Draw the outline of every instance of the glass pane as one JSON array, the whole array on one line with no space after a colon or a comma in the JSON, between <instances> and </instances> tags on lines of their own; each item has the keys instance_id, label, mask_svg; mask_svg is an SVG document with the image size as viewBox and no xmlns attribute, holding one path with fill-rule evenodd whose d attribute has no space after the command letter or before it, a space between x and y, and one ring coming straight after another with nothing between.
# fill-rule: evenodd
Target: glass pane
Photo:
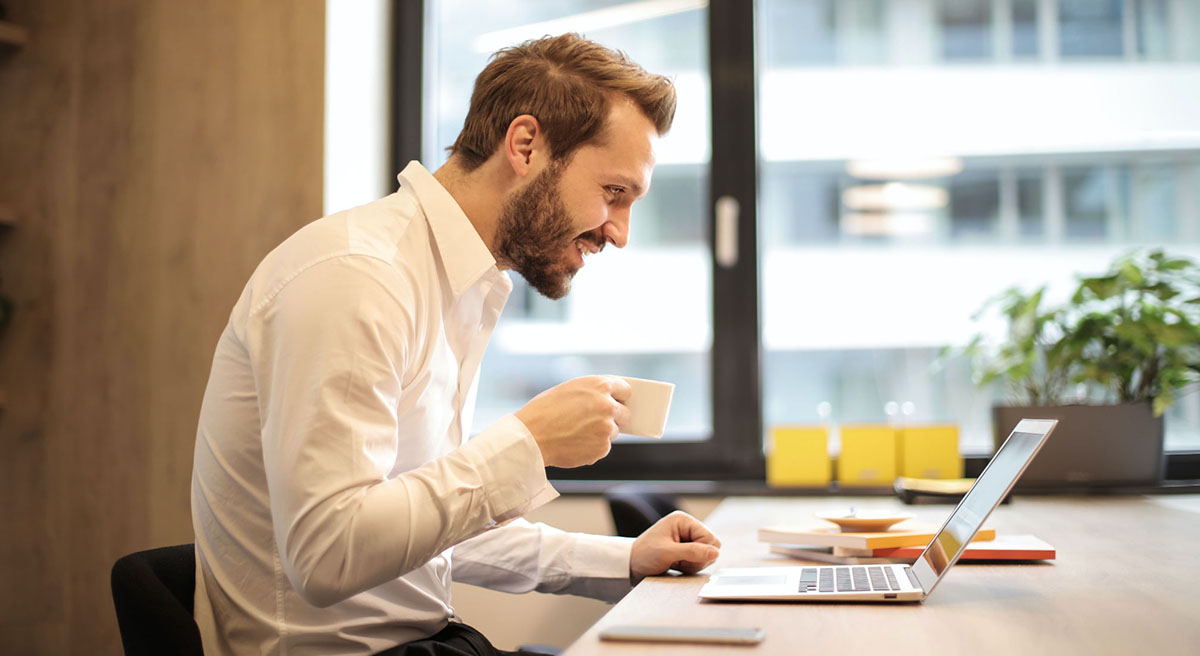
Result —
<instances>
[{"instance_id":1,"label":"glass pane","mask_svg":"<svg viewBox=\"0 0 1200 656\"><path fill-rule=\"evenodd\" d=\"M781 163L763 167L761 172L760 211L762 216L777 219L761 224L764 232L761 236L765 243L794 245L836 241L840 236L839 222L841 170L811 171Z\"/></svg>"},{"instance_id":2,"label":"glass pane","mask_svg":"<svg viewBox=\"0 0 1200 656\"><path fill-rule=\"evenodd\" d=\"M991 450L991 405L1012 399L1004 384L977 389L965 358L941 355L943 347L962 347L980 329L970 318L987 299L1009 287L1049 285L1053 303L1066 299L1078 276L1102 274L1114 258L1136 246L1163 246L1173 253L1200 259L1200 102L1190 81L1200 67L1182 63L1168 67L1131 61L1063 61L1053 66L1030 65L1028 58L1042 53L1039 7L1057 5L1031 0L1000 2L887 2L880 16L879 39L894 48L925 34L934 46L925 65L911 66L892 50L877 66L861 67L840 58L824 63L792 57L791 31L779 18L823 6L808 0L759 0L759 229L765 428L787 423L948 422L960 425L964 453ZM1110 2L1059 2L1050 23L1075 57L1122 53L1102 44L1133 37ZM1167 412L1168 448L1200 448L1200 394L1193 390ZM1200 41L1200 22L1190 19L1190 3L1166 3L1173 47ZM992 49L993 35L1006 33L990 12L1011 9L1014 61L1002 61ZM1097 32L1075 39L1081 24Z\"/></svg>"},{"instance_id":3,"label":"glass pane","mask_svg":"<svg viewBox=\"0 0 1200 656\"><path fill-rule=\"evenodd\" d=\"M1135 0L1137 28L1137 54L1143 58L1155 60L1165 60L1171 57L1170 27L1168 21L1168 12L1166 0Z\"/></svg>"},{"instance_id":4,"label":"glass pane","mask_svg":"<svg viewBox=\"0 0 1200 656\"><path fill-rule=\"evenodd\" d=\"M1169 163L1156 163L1149 162L1133 167L1131 183L1131 209L1132 238L1139 242L1175 242L1180 236L1177 221L1175 178L1177 166Z\"/></svg>"},{"instance_id":5,"label":"glass pane","mask_svg":"<svg viewBox=\"0 0 1200 656\"><path fill-rule=\"evenodd\" d=\"M835 0L807 0L790 3L772 3L762 6L762 20L767 24L782 24L790 26L787 33L773 32L762 35L768 53L772 60L764 63L769 66L826 65L835 63L837 56Z\"/></svg>"},{"instance_id":6,"label":"glass pane","mask_svg":"<svg viewBox=\"0 0 1200 656\"><path fill-rule=\"evenodd\" d=\"M983 239L998 236L999 210L999 180L995 169L965 170L952 178L949 183L949 209L951 230L950 235L957 240L964 241Z\"/></svg>"},{"instance_id":7,"label":"glass pane","mask_svg":"<svg viewBox=\"0 0 1200 656\"><path fill-rule=\"evenodd\" d=\"M497 49L548 34L575 32L624 52L648 70L672 77L678 89L678 108L672 131L659 142L651 192L634 206L629 245L623 250L607 249L576 276L570 296L557 302L542 298L515 275L515 288L481 367L473 431L479 431L500 416L516 410L538 392L575 376L602 373L657 379L676 383L666 439L704 439L711 433L711 278L706 237L709 143L709 97L706 3L591 0L527 3L501 3L478 0L432 0L428 3L424 106L426 127L424 162L429 169L442 165L465 117L474 79Z\"/></svg>"},{"instance_id":8,"label":"glass pane","mask_svg":"<svg viewBox=\"0 0 1200 656\"><path fill-rule=\"evenodd\" d=\"M992 52L991 0L941 0L938 4L938 16L941 28L942 46L942 56L948 60L989 58Z\"/></svg>"},{"instance_id":9,"label":"glass pane","mask_svg":"<svg viewBox=\"0 0 1200 656\"><path fill-rule=\"evenodd\" d=\"M1038 55L1039 35L1037 13L1038 0L1012 0L1012 47L1013 55L1019 57L1032 57Z\"/></svg>"},{"instance_id":10,"label":"glass pane","mask_svg":"<svg viewBox=\"0 0 1200 656\"><path fill-rule=\"evenodd\" d=\"M1039 169L1030 169L1024 168L1018 170L1016 175L1017 189L1017 206L1019 233L1021 237L1040 237L1045 235L1043 177L1043 172Z\"/></svg>"},{"instance_id":11,"label":"glass pane","mask_svg":"<svg viewBox=\"0 0 1200 656\"><path fill-rule=\"evenodd\" d=\"M883 38L884 0L839 0L835 5L836 10L835 17L838 47L838 55L840 63L854 65L866 65L882 63L886 54L886 45Z\"/></svg>"},{"instance_id":12,"label":"glass pane","mask_svg":"<svg viewBox=\"0 0 1200 656\"><path fill-rule=\"evenodd\" d=\"M1126 233L1126 201L1127 172L1124 167L1104 166L1063 168L1064 208L1067 238L1072 241L1083 242L1100 242L1110 238L1121 239Z\"/></svg>"},{"instance_id":13,"label":"glass pane","mask_svg":"<svg viewBox=\"0 0 1200 656\"><path fill-rule=\"evenodd\" d=\"M1065 57L1091 57L1120 56L1124 54L1123 41L1124 0L1059 0L1059 25L1061 54Z\"/></svg>"}]
</instances>

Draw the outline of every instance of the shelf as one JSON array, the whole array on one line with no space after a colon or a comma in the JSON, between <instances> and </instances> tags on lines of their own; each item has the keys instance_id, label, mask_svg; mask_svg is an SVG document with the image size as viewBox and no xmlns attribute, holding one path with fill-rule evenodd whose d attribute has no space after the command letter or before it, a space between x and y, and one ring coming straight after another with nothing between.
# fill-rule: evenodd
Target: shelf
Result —
<instances>
[{"instance_id":1,"label":"shelf","mask_svg":"<svg viewBox=\"0 0 1200 656\"><path fill-rule=\"evenodd\" d=\"M8 45L18 47L25 46L28 42L28 30L21 26L5 21L0 21L0 44Z\"/></svg>"}]
</instances>

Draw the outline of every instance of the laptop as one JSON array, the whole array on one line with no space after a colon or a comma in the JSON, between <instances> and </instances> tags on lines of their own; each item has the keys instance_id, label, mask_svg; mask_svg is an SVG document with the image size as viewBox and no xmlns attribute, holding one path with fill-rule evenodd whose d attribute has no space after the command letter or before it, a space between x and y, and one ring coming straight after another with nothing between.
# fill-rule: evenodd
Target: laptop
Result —
<instances>
[{"instance_id":1,"label":"laptop","mask_svg":"<svg viewBox=\"0 0 1200 656\"><path fill-rule=\"evenodd\" d=\"M955 562L991 513L1012 488L1057 425L1057 420L1021 419L945 523L913 565L891 564L839 566L805 566L728 568L717 571L699 592L699 597L706 600L815 601L868 601L891 602L924 601Z\"/></svg>"}]
</instances>

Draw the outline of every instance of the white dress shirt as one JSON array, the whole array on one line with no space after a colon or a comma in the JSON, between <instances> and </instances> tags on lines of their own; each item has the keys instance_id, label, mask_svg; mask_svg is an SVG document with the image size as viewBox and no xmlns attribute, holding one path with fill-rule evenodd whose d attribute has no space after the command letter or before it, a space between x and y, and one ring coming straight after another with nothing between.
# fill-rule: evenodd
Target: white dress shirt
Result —
<instances>
[{"instance_id":1,"label":"white dress shirt","mask_svg":"<svg viewBox=\"0 0 1200 656\"><path fill-rule=\"evenodd\" d=\"M629 539L566 533L516 518L558 495L547 481L540 453L526 426L510 414L467 441L479 364L512 285L451 195L415 161L400 174L400 190L384 199L312 222L271 252L248 280L217 346L198 426L191 494L197 557L195 615L207 654L369 654L436 633L455 615L450 601L450 579L512 592L537 591L577 593L613 601L629 589Z\"/></svg>"}]
</instances>

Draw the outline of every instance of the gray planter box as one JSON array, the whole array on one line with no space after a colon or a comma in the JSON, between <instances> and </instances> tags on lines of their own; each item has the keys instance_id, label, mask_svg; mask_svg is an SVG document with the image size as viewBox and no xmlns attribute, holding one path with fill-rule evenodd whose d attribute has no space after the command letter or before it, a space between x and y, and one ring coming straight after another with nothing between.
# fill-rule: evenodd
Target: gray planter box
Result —
<instances>
[{"instance_id":1,"label":"gray planter box","mask_svg":"<svg viewBox=\"0 0 1200 656\"><path fill-rule=\"evenodd\" d=\"M1057 419L1060 423L1016 485L1016 490L1156 486L1160 483L1163 469L1163 417L1154 417L1149 403L1108 405L1024 406L993 406L994 439L997 448L1022 418Z\"/></svg>"}]
</instances>

